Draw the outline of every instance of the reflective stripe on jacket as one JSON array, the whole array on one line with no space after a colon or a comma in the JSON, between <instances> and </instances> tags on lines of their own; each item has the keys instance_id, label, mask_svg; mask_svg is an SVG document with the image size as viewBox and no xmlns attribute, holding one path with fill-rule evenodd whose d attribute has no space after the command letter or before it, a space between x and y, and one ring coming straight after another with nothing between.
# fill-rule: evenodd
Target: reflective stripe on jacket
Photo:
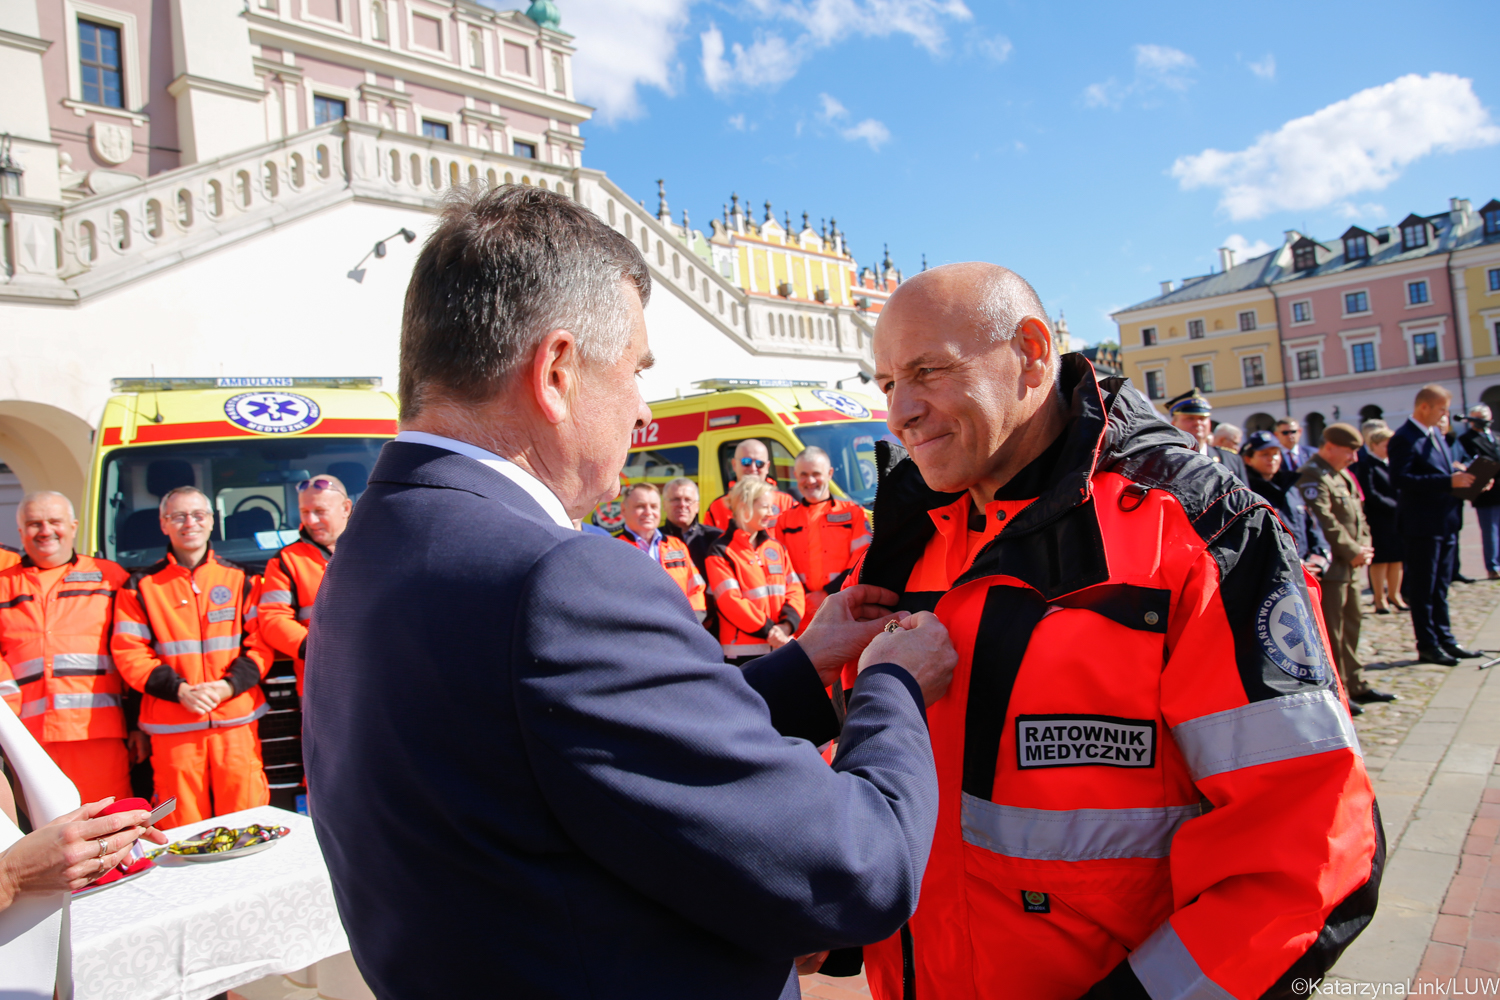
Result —
<instances>
[{"instance_id":1,"label":"reflective stripe on jacket","mask_svg":"<svg viewBox=\"0 0 1500 1000\"><path fill-rule=\"evenodd\" d=\"M285 547L268 561L259 592L257 605L259 616L258 628L262 640L271 650L293 659L298 695L303 694L305 662L301 654L307 637L317 593L327 567L330 553L303 532L301 540Z\"/></svg>"},{"instance_id":2,"label":"reflective stripe on jacket","mask_svg":"<svg viewBox=\"0 0 1500 1000\"><path fill-rule=\"evenodd\" d=\"M129 575L123 568L110 561L76 555L49 594L43 595L39 581L40 570L27 558L0 573L0 693L40 742L65 742L126 736L121 681L111 657L109 641L115 595Z\"/></svg>"},{"instance_id":3,"label":"reflective stripe on jacket","mask_svg":"<svg viewBox=\"0 0 1500 1000\"><path fill-rule=\"evenodd\" d=\"M706 563L709 589L716 601L719 618L719 637L726 658L761 655L771 650L767 641L771 628L779 624L786 626L788 633L795 632L804 613L804 593L791 571L789 561L781 545L760 532L752 539L731 520L725 535L712 546Z\"/></svg>"},{"instance_id":4,"label":"reflective stripe on jacket","mask_svg":"<svg viewBox=\"0 0 1500 1000\"><path fill-rule=\"evenodd\" d=\"M1385 855L1378 812L1321 623L1316 584L1301 568L1292 540L1272 510L1221 468L1186 448L1120 378L1099 384L1080 355L1068 355L1060 373L1073 413L1053 476L1038 498L996 523L1006 501L987 505L984 544L969 536L969 496L934 493L908 459L882 479L875 507L875 537L856 576L902 594L900 608L933 611L947 625L960 657L949 693L927 713L942 794L940 817L916 915L902 935L864 949L869 982L879 1000L903 998L903 949L920 1000L1070 1000L1129 996L1233 998L1292 995L1292 980L1317 981L1373 915Z\"/></svg>"},{"instance_id":5,"label":"reflective stripe on jacket","mask_svg":"<svg viewBox=\"0 0 1500 1000\"><path fill-rule=\"evenodd\" d=\"M657 548L657 561L684 593L701 623L706 616L706 583L693 563L687 545L679 538L662 533ZM646 548L635 540L628 531L622 531L614 536L643 552L647 552Z\"/></svg>"},{"instance_id":6,"label":"reflective stripe on jacket","mask_svg":"<svg viewBox=\"0 0 1500 1000\"><path fill-rule=\"evenodd\" d=\"M243 569L210 551L204 562L191 571L177 563L170 551L161 561L132 575L117 595L111 649L123 681L144 692L139 728L148 733L163 734L242 725L259 718L268 710L259 683L271 666L271 655L253 633L256 622L255 587ZM205 716L196 716L178 703L175 692L180 683L196 684L223 679L237 691Z\"/></svg>"},{"instance_id":7,"label":"reflective stripe on jacket","mask_svg":"<svg viewBox=\"0 0 1500 1000\"><path fill-rule=\"evenodd\" d=\"M701 516L702 523L726 532L733 519L733 514L727 502L727 493L736 486L737 480L726 485L726 494L715 499ZM764 531L770 538L779 539L778 521L781 515L796 505L797 500L786 492L776 489L774 493L777 511L765 524Z\"/></svg>"},{"instance_id":8,"label":"reflective stripe on jacket","mask_svg":"<svg viewBox=\"0 0 1500 1000\"><path fill-rule=\"evenodd\" d=\"M851 569L871 539L864 508L849 499L831 498L813 503L804 498L781 515L778 521L778 539L787 551L793 569L807 596L807 618L810 619L829 592L839 589L847 571Z\"/></svg>"}]
</instances>

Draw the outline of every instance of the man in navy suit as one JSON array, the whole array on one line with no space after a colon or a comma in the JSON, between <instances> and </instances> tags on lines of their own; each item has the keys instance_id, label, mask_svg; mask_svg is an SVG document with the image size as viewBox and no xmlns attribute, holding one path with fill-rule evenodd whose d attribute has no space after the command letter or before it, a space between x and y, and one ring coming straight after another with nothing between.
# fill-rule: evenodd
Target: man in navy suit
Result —
<instances>
[{"instance_id":1,"label":"man in navy suit","mask_svg":"<svg viewBox=\"0 0 1500 1000\"><path fill-rule=\"evenodd\" d=\"M1405 548L1405 573L1400 592L1410 606L1419 661L1454 666L1460 659L1481 655L1459 645L1451 630L1447 597L1454 572L1462 503L1451 491L1471 485L1474 478L1452 455L1442 433L1441 418L1447 412L1452 396L1439 385L1426 385L1417 393L1411 418L1394 433L1388 452L1392 481L1397 490L1397 517Z\"/></svg>"},{"instance_id":2,"label":"man in navy suit","mask_svg":"<svg viewBox=\"0 0 1500 1000\"><path fill-rule=\"evenodd\" d=\"M518 186L451 202L419 257L408 289L401 342L401 434L383 450L321 590L310 642L305 732L312 815L356 962L381 1000L436 997L795 998L794 960L814 968L828 951L890 936L913 913L936 821L937 787L924 707L944 694L957 656L935 615L888 616L895 593L861 585L830 599L802 638L741 670L727 665L675 582L634 548L577 532L575 522L616 491L632 433L651 419L636 378L651 362L643 313L651 278L635 245L563 195ZM852 661L861 668L847 706L832 704L823 689ZM816 748L838 736L832 768Z\"/></svg>"},{"instance_id":3,"label":"man in navy suit","mask_svg":"<svg viewBox=\"0 0 1500 1000\"><path fill-rule=\"evenodd\" d=\"M1301 442L1301 427L1297 420L1288 417L1277 421L1275 428L1275 434L1281 449L1282 460L1276 481L1279 486L1286 488L1293 484L1300 474L1301 467L1317 453L1315 449Z\"/></svg>"}]
</instances>

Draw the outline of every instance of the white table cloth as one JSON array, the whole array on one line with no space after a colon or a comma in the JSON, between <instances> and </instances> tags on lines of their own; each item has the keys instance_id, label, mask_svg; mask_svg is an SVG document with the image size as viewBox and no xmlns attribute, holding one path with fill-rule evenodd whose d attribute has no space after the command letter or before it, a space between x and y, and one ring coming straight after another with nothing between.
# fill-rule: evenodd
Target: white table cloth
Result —
<instances>
[{"instance_id":1,"label":"white table cloth","mask_svg":"<svg viewBox=\"0 0 1500 1000\"><path fill-rule=\"evenodd\" d=\"M299 970L350 948L334 904L329 877L309 818L268 806L232 814L166 832L176 841L217 825L241 827L254 823L289 827L292 831L271 850L221 862L195 863L164 857L153 872L129 883L72 902L71 915L74 986L76 1000L201 1000L266 976Z\"/></svg>"}]
</instances>

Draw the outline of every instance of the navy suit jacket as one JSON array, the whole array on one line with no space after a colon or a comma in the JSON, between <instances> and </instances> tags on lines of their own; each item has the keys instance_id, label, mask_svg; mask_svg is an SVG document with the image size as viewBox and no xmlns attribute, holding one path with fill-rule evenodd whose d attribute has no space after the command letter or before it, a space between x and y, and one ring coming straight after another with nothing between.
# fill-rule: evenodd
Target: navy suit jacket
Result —
<instances>
[{"instance_id":1,"label":"navy suit jacket","mask_svg":"<svg viewBox=\"0 0 1500 1000\"><path fill-rule=\"evenodd\" d=\"M1461 501L1452 494L1452 461L1446 443L1439 444L1429 432L1409 419L1395 433L1390 441L1388 455L1392 482L1397 492L1397 520L1401 534L1410 537L1436 537L1457 533L1461 526Z\"/></svg>"},{"instance_id":2,"label":"navy suit jacket","mask_svg":"<svg viewBox=\"0 0 1500 1000\"><path fill-rule=\"evenodd\" d=\"M381 1000L427 997L607 998L769 998L797 995L791 960L801 954L880 940L895 932L914 910L935 823L938 792L919 688L899 666L872 666L858 677L832 768L802 735L821 742L835 735L831 706L810 663L795 642L742 670L728 666L675 583L632 546L560 528L512 481L471 458L421 444L387 443L320 588L315 628L309 642L304 731L311 812L357 964Z\"/></svg>"}]
</instances>

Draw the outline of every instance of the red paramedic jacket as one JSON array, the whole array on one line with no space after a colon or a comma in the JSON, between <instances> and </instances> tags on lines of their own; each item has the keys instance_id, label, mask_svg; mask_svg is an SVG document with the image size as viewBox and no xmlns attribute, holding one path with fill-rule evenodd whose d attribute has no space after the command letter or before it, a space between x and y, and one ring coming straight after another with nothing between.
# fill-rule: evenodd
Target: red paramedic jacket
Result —
<instances>
[{"instance_id":1,"label":"red paramedic jacket","mask_svg":"<svg viewBox=\"0 0 1500 1000\"><path fill-rule=\"evenodd\" d=\"M969 495L934 493L911 461L883 461L872 543L854 577L901 593L901 609L936 611L961 654L950 691L928 714L943 801L917 913L900 935L863 950L869 983L878 1000L1033 1000L1293 997L1292 981L1320 978L1373 916L1385 854L1377 807L1319 616L1316 586L1302 571L1294 542L1271 508L1218 465L1189 450L1122 378L1097 383L1086 359L1066 355L1060 377L1073 414L1051 476L1035 500L993 502L986 507L982 545L970 546Z\"/></svg>"}]
</instances>

